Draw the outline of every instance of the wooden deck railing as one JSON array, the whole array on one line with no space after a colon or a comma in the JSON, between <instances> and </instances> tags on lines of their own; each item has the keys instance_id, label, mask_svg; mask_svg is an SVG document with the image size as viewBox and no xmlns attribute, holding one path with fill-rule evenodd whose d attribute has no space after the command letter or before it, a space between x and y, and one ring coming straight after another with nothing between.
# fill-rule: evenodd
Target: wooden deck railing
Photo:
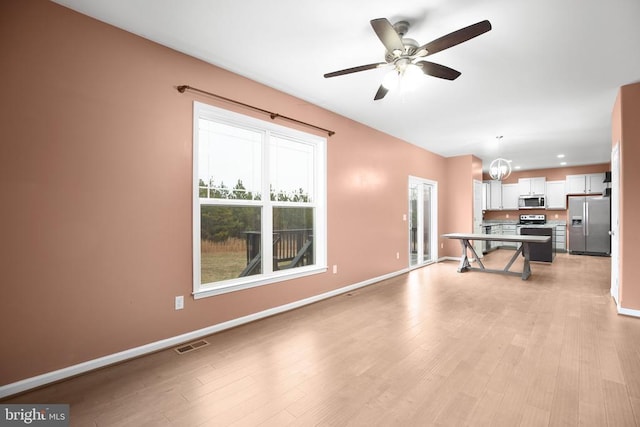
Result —
<instances>
[{"instance_id":1,"label":"wooden deck railing","mask_svg":"<svg viewBox=\"0 0 640 427\"><path fill-rule=\"evenodd\" d=\"M292 229L290 230L277 230L273 232L273 246L272 250L273 258L273 271L312 264L314 262L313 251L313 240L312 229ZM261 248L261 233L257 231L250 231L245 233L246 237L246 249L247 265L239 277L255 274L259 270L262 255Z\"/></svg>"}]
</instances>

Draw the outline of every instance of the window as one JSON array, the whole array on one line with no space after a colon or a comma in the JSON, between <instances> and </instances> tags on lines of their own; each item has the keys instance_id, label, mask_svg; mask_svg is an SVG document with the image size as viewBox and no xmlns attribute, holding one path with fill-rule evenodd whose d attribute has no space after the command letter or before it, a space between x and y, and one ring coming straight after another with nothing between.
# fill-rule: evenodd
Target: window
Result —
<instances>
[{"instance_id":1,"label":"window","mask_svg":"<svg viewBox=\"0 0 640 427\"><path fill-rule=\"evenodd\" d=\"M194 106L194 178L193 257L194 297L198 298L247 288L326 271L326 168L325 163L326 139L278 125L196 102Z\"/></svg>"}]
</instances>

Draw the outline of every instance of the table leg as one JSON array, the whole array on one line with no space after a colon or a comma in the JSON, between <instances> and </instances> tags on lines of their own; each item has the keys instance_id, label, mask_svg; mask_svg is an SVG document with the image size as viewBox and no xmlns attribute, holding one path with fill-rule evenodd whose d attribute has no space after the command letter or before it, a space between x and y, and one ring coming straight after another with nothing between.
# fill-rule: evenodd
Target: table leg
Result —
<instances>
[{"instance_id":1,"label":"table leg","mask_svg":"<svg viewBox=\"0 0 640 427\"><path fill-rule=\"evenodd\" d=\"M522 280L527 280L528 278L531 274L530 262L530 258L529 243L527 242L523 242L522 244L524 259L523 271L522 276Z\"/></svg>"},{"instance_id":2,"label":"table leg","mask_svg":"<svg viewBox=\"0 0 640 427\"><path fill-rule=\"evenodd\" d=\"M508 272L513 264L515 262L522 251L523 250L523 246L521 245L516 251L506 266L503 270L503 271Z\"/></svg>"},{"instance_id":3,"label":"table leg","mask_svg":"<svg viewBox=\"0 0 640 427\"><path fill-rule=\"evenodd\" d=\"M467 246L469 243L467 239L460 239L460 243L462 248L462 253L461 258L457 272L461 272L465 271L470 268L470 263L467 254Z\"/></svg>"},{"instance_id":4,"label":"table leg","mask_svg":"<svg viewBox=\"0 0 640 427\"><path fill-rule=\"evenodd\" d=\"M480 267L478 267L482 270L485 270L485 268L481 260L481 259L475 250L473 246L470 242L469 240L465 241L467 242L468 249L472 252L474 258Z\"/></svg>"}]
</instances>

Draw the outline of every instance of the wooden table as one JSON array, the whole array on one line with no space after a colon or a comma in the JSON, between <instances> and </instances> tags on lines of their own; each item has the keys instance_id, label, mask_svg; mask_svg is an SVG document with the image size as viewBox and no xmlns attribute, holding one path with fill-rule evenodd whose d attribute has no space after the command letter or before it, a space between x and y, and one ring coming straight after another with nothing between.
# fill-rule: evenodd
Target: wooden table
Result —
<instances>
[{"instance_id":1,"label":"wooden table","mask_svg":"<svg viewBox=\"0 0 640 427\"><path fill-rule=\"evenodd\" d=\"M464 272L470 270L492 273L521 276L522 280L527 280L531 274L529 243L545 243L550 241L551 236L521 235L494 235L474 233L450 233L441 236L447 238L460 240L462 248L462 255L457 272ZM470 240L479 240L509 242L522 243L516 251L507 264L502 270L490 269L485 268L477 253L470 242ZM509 271L514 262L521 253L524 257L524 264L522 273ZM467 248L471 250L479 267L471 267L467 252Z\"/></svg>"}]
</instances>

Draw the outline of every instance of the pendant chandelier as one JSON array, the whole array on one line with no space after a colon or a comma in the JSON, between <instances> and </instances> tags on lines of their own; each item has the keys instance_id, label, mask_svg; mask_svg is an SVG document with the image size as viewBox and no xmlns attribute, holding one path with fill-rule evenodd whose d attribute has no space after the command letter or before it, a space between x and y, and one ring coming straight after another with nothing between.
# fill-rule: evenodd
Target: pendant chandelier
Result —
<instances>
[{"instance_id":1,"label":"pendant chandelier","mask_svg":"<svg viewBox=\"0 0 640 427\"><path fill-rule=\"evenodd\" d=\"M494 180L503 180L509 177L511 173L511 161L500 157L498 157L490 163L489 170L490 177ZM498 144L503 137L504 136L497 136Z\"/></svg>"}]
</instances>

